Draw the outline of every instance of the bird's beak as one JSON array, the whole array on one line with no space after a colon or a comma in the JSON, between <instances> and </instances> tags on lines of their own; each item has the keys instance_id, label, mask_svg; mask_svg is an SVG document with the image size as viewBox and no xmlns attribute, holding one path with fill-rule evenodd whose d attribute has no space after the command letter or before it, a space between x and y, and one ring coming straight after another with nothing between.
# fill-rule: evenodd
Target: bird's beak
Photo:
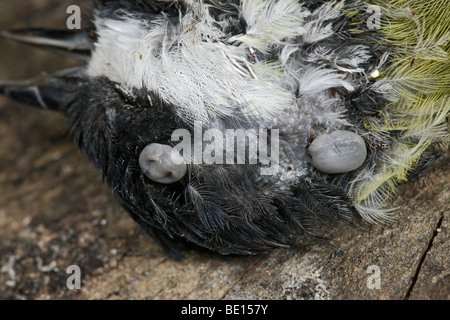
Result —
<instances>
[{"instance_id":1,"label":"bird's beak","mask_svg":"<svg viewBox=\"0 0 450 320\"><path fill-rule=\"evenodd\" d=\"M64 97L67 93L70 87L66 81L61 79L55 78L53 79L49 77L47 80L37 84L30 80L22 81L0 81L0 94L17 101L38 107L44 109L63 111L65 107L62 103Z\"/></svg>"},{"instance_id":2,"label":"bird's beak","mask_svg":"<svg viewBox=\"0 0 450 320\"><path fill-rule=\"evenodd\" d=\"M0 94L17 101L46 109L63 111L65 109L64 98L68 93L74 89L81 78L79 76L83 73L84 69L79 67L69 69L61 70L49 75L30 80L20 81L0 81ZM79 59L87 61L90 57L90 53L93 46L92 40L86 32L82 31L54 30L48 29L24 29L12 31L2 31L0 34L5 37L14 40L49 50L56 53L70 56Z\"/></svg>"},{"instance_id":3,"label":"bird's beak","mask_svg":"<svg viewBox=\"0 0 450 320\"><path fill-rule=\"evenodd\" d=\"M35 28L33 29L27 29L4 31L0 33L3 37L49 50L56 53L71 56L71 57L87 61L90 57L90 53L93 47L92 40L87 32L81 31L58 30L48 29L39 29Z\"/></svg>"}]
</instances>

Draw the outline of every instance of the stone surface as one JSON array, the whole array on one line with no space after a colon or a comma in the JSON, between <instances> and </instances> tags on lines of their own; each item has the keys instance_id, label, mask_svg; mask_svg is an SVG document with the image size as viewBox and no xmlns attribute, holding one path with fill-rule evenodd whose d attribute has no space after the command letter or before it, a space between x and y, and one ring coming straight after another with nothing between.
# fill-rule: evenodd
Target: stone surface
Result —
<instances>
[{"instance_id":1,"label":"stone surface","mask_svg":"<svg viewBox=\"0 0 450 320\"><path fill-rule=\"evenodd\" d=\"M402 185L393 206L399 206L397 223L387 227L363 225L360 229L344 227L333 243L336 247L307 244L252 257L222 256L199 250L186 250L184 261L172 261L154 245L115 200L100 175L69 139L61 115L32 108L0 97L0 299L322 299L449 299L449 248L448 215L450 211L449 168L449 155L439 160L434 170L416 182ZM74 65L73 61L0 38L0 79L22 79ZM0 29L39 26L65 27L66 7L78 1L34 0L26 3L0 0ZM65 284L69 276L66 271L71 264L81 268L81 290L69 290Z\"/></svg>"}]
</instances>

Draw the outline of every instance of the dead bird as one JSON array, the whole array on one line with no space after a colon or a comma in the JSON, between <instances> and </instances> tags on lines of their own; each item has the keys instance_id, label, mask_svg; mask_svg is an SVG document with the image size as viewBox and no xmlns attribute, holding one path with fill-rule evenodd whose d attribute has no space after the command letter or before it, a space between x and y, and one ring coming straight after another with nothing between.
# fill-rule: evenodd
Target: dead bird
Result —
<instances>
[{"instance_id":1,"label":"dead bird","mask_svg":"<svg viewBox=\"0 0 450 320\"><path fill-rule=\"evenodd\" d=\"M182 239L223 254L250 254L291 245L299 238L326 240L336 223L351 222L361 217L373 223L384 223L395 219L395 212L388 207L397 185L425 166L449 141L448 117L450 108L449 16L450 7L447 1L374 0L370 3L357 0L335 1L252 0L232 1L194 1L106 0L100 2L93 13L90 25L79 31L39 29L16 30L2 33L6 37L44 47L84 60L85 66L75 70L65 70L31 82L0 82L0 92L10 98L42 108L65 112L74 141L100 171L121 204L147 233L174 257L179 257L178 240Z\"/></svg>"}]
</instances>

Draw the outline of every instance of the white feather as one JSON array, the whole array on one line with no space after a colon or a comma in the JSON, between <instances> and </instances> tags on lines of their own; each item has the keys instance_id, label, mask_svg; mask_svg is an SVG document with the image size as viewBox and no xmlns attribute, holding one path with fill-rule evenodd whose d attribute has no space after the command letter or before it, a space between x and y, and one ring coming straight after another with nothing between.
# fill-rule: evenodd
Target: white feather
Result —
<instances>
[{"instance_id":1,"label":"white feather","mask_svg":"<svg viewBox=\"0 0 450 320\"><path fill-rule=\"evenodd\" d=\"M264 51L273 44L280 44L285 40L303 33L303 18L306 16L307 12L299 1L293 0L278 1L274 0L244 0L242 3L242 16L248 25L246 34L233 37L229 41L239 41L259 50Z\"/></svg>"},{"instance_id":2,"label":"white feather","mask_svg":"<svg viewBox=\"0 0 450 320\"><path fill-rule=\"evenodd\" d=\"M340 66L330 63L326 69L308 61L315 59L316 64L325 58L331 62L335 61L359 71L358 65L368 58L367 51L362 45L353 49L354 56L342 60L334 51L313 52L301 57L305 62L300 61L298 55L298 44L290 43L289 39L304 33L304 19L320 21L315 26L317 35L327 33L329 20L337 15L340 9L339 3L325 4L312 13L303 7L297 0L242 0L240 10L248 26L247 33L231 38L223 31L230 21L215 21L209 12L209 6L200 1L185 0L188 10L176 21L170 20L163 14L149 22L124 12L119 20L98 18L95 22L98 34L98 40L88 68L89 76L105 76L119 84L130 95L134 88L149 90L159 95L161 99L177 107L178 115L191 124L195 121L210 122L215 118L242 114L249 118L268 124L275 118L281 116L286 109L299 108L304 112L297 115L304 118L298 123L304 123L306 127L313 128L308 123L316 122L335 127L348 124L342 119L342 102L329 100L329 88L342 87L349 91L353 90L352 80L344 80L344 75L338 73ZM252 52L266 48L273 45L279 46L281 53L277 62L256 59ZM243 40L245 36L263 44L259 46Z\"/></svg>"},{"instance_id":3,"label":"white feather","mask_svg":"<svg viewBox=\"0 0 450 320\"><path fill-rule=\"evenodd\" d=\"M331 69L321 68L308 68L293 75L298 82L299 89L300 95L307 97L311 97L316 96L326 90L337 87L343 87L349 91L353 91L354 88L349 81L344 80L342 75L338 73Z\"/></svg>"}]
</instances>

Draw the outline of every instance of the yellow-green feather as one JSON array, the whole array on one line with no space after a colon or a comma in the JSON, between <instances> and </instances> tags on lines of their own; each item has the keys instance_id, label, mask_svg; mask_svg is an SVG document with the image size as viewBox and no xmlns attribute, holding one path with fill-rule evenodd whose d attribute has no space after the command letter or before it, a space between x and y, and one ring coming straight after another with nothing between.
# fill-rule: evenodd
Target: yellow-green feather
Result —
<instances>
[{"instance_id":1,"label":"yellow-green feather","mask_svg":"<svg viewBox=\"0 0 450 320\"><path fill-rule=\"evenodd\" d=\"M449 127L450 97L450 2L446 0L425 1L421 0L375 0L370 3L379 6L383 15L381 21L381 29L377 31L381 36L379 45L389 47L389 66L382 71L377 79L386 89L385 96L390 101L378 116L367 120L365 124L366 129L375 135L394 131L399 132L390 148L378 151L377 163L372 167L364 169L352 183L349 193L354 200L354 205L367 220L377 223L382 223L393 219L392 210L386 210L388 202L396 192L398 183L405 180L418 161L425 150L434 143L446 149L450 140ZM355 33L361 33L357 28L358 22L354 13L348 12L348 16L355 21Z\"/></svg>"}]
</instances>

